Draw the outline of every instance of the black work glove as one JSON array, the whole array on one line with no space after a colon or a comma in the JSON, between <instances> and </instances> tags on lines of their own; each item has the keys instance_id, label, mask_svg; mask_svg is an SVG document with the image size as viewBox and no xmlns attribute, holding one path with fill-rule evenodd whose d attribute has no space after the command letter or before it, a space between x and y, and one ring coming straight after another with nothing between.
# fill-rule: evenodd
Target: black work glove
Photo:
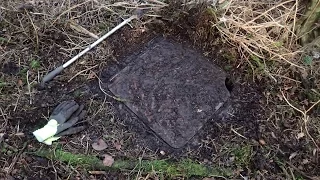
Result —
<instances>
[{"instance_id":1,"label":"black work glove","mask_svg":"<svg viewBox=\"0 0 320 180\"><path fill-rule=\"evenodd\" d=\"M79 121L83 119L86 113L87 112L82 109L85 109L83 105L79 106L75 101L64 101L55 108L52 113L47 124L44 127L33 132L34 136L36 137L38 141L50 145L52 144L52 141L54 141L60 138L61 136L66 135L74 134L79 132L85 129L85 126L71 127L73 126Z\"/></svg>"}]
</instances>

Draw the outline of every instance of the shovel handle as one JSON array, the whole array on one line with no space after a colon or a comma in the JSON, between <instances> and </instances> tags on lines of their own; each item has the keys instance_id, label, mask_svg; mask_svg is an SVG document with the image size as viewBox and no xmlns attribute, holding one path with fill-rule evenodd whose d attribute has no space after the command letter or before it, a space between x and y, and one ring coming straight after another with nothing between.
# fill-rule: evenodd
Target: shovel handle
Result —
<instances>
[{"instance_id":1,"label":"shovel handle","mask_svg":"<svg viewBox=\"0 0 320 180\"><path fill-rule=\"evenodd\" d=\"M64 68L63 66L59 66L59 67L52 71L48 74L45 76L44 77L42 81L43 86L44 84L45 83L51 80L56 76L62 72Z\"/></svg>"}]
</instances>

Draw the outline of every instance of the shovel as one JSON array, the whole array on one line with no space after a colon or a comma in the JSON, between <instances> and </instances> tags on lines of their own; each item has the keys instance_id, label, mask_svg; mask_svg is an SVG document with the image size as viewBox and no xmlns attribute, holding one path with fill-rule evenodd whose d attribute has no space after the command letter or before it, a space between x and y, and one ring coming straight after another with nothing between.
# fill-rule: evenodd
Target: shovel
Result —
<instances>
[{"instance_id":1,"label":"shovel","mask_svg":"<svg viewBox=\"0 0 320 180\"><path fill-rule=\"evenodd\" d=\"M87 52L93 48L104 40L115 32L122 27L127 24L134 19L138 19L140 17L139 14L141 15L141 13L136 13L139 15L133 15L130 17L126 19L121 23L115 27L113 29L103 36L90 45L85 49L71 59L48 74L44 76L40 85L43 89L45 85L45 83L50 81L56 76L59 74L66 68Z\"/></svg>"}]
</instances>

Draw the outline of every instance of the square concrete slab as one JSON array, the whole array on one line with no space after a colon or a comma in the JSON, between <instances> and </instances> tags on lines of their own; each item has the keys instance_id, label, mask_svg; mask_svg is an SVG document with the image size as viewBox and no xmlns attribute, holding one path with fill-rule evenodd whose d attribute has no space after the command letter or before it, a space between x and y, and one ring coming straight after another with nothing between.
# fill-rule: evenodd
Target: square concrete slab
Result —
<instances>
[{"instance_id":1,"label":"square concrete slab","mask_svg":"<svg viewBox=\"0 0 320 180\"><path fill-rule=\"evenodd\" d=\"M116 96L123 100L125 105L132 111L161 138L172 147L179 148L183 146L192 138L208 119L212 118L215 113L224 103L228 99L230 95L225 85L225 73L202 55L198 52L184 45L161 38L151 42L142 52L129 59L134 61L113 77L109 86L110 91Z\"/></svg>"}]
</instances>

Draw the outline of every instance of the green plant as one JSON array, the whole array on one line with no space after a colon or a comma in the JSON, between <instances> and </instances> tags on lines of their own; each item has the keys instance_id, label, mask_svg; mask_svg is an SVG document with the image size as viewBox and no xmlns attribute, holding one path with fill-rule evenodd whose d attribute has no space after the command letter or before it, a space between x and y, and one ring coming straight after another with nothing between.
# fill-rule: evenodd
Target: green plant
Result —
<instances>
[{"instance_id":1,"label":"green plant","mask_svg":"<svg viewBox=\"0 0 320 180\"><path fill-rule=\"evenodd\" d=\"M313 60L313 58L311 56L307 55L306 56L305 55L303 59L304 63L304 64L309 65L311 65Z\"/></svg>"},{"instance_id":2,"label":"green plant","mask_svg":"<svg viewBox=\"0 0 320 180\"><path fill-rule=\"evenodd\" d=\"M39 61L37 60L32 60L30 64L31 69L36 70L38 70L41 66Z\"/></svg>"},{"instance_id":3,"label":"green plant","mask_svg":"<svg viewBox=\"0 0 320 180\"><path fill-rule=\"evenodd\" d=\"M252 147L248 145L244 145L246 146L236 147L232 152L232 153L235 157L235 162L236 166L241 167L245 167L249 165L251 160L252 154Z\"/></svg>"},{"instance_id":4,"label":"green plant","mask_svg":"<svg viewBox=\"0 0 320 180\"><path fill-rule=\"evenodd\" d=\"M6 86L7 84L7 83L0 79L0 88L2 88Z\"/></svg>"}]
</instances>

